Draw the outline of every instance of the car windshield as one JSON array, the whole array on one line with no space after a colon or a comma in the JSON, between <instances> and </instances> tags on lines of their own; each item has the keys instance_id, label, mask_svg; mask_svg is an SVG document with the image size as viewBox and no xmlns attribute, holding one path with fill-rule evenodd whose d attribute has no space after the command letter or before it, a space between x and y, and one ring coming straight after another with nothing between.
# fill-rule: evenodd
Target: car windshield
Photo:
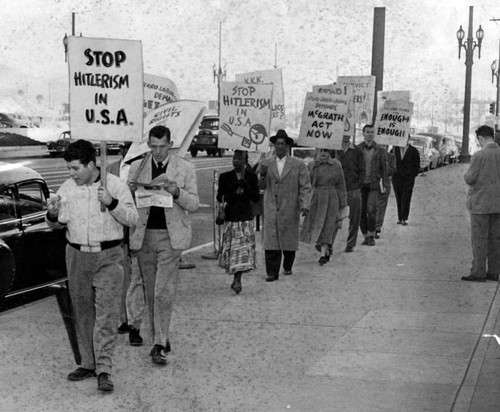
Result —
<instances>
[{"instance_id":1,"label":"car windshield","mask_svg":"<svg viewBox=\"0 0 500 412\"><path fill-rule=\"evenodd\" d=\"M408 141L414 146L417 146L426 147L426 141L418 139L412 138Z\"/></svg>"},{"instance_id":2,"label":"car windshield","mask_svg":"<svg viewBox=\"0 0 500 412\"><path fill-rule=\"evenodd\" d=\"M200 128L215 129L219 128L218 127L218 123L219 123L218 119L208 118L204 119L203 119L201 123Z\"/></svg>"}]
</instances>

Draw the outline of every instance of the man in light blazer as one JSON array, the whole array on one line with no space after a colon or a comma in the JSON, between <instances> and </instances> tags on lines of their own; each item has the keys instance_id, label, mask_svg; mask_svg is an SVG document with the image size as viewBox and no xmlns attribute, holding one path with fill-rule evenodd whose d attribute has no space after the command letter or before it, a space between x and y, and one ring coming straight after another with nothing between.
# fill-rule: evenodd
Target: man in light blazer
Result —
<instances>
[{"instance_id":1,"label":"man in light blazer","mask_svg":"<svg viewBox=\"0 0 500 412\"><path fill-rule=\"evenodd\" d=\"M141 275L145 286L146 304L148 310L153 340L153 347L150 354L154 364L166 365L166 353L170 351L169 329L178 279L179 262L182 251L190 247L192 234L190 217L187 212L192 213L196 211L199 205L195 169L191 163L169 151L172 146L170 130L163 126L157 126L150 129L148 141L150 152L142 161L132 164L129 174L129 183L133 190L149 184L155 178L157 183L151 191L158 190L167 192L172 196L173 202L172 207L160 207L156 206L138 207L139 222L130 232L130 248L132 252L136 251ZM133 328L140 329L140 325L132 325Z\"/></svg>"},{"instance_id":2,"label":"man in light blazer","mask_svg":"<svg viewBox=\"0 0 500 412\"><path fill-rule=\"evenodd\" d=\"M476 130L478 140L482 148L473 155L468 169L464 176L465 181L469 187L466 206L470 213L471 225L471 234L473 258L470 274L461 278L465 281L483 282L487 280L498 281L500 270L500 146L494 142L494 131L491 127L483 125Z\"/></svg>"},{"instance_id":3,"label":"man in light blazer","mask_svg":"<svg viewBox=\"0 0 500 412\"><path fill-rule=\"evenodd\" d=\"M311 186L309 174L305 163L301 160L288 155L293 139L289 138L285 131L280 129L275 136L270 137L270 141L275 145L276 154L270 158L263 160L260 166L259 179L259 187L264 190L264 207L263 244L265 251L265 260L267 276L266 281L271 282L278 280L280 267L283 253L283 263L284 275L291 275L296 251L298 251L300 214L306 215L309 211L311 194Z\"/></svg>"}]
</instances>

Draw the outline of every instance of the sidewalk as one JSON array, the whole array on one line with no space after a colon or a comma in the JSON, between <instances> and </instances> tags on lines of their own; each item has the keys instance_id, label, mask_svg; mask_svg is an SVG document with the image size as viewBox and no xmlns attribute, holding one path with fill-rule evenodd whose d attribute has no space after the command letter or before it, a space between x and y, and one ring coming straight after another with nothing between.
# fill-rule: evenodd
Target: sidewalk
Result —
<instances>
[{"instance_id":1,"label":"sidewalk","mask_svg":"<svg viewBox=\"0 0 500 412\"><path fill-rule=\"evenodd\" d=\"M456 164L428 172L417 178L408 227L396 225L395 200L391 195L381 238L374 247L357 246L353 254L344 253L346 229L337 237L332 261L321 268L317 262L319 255L312 246L302 244L291 277L280 276L279 282L266 283L259 233L259 269L243 277L243 292L237 296L228 288L232 280L218 268L215 261L201 259L211 248L187 254L187 259L197 265L194 270L182 270L171 329L172 352L164 369L151 365L149 337L144 329L145 346L139 348L129 347L126 335L119 335L113 376L115 391L110 394L98 393L94 379L76 383L68 381L65 375L75 367L55 299L51 298L0 314L0 410L5 411L296 411L305 412L328 411L500 411L500 348L495 339L481 337L484 333L500 335L500 300L495 282L471 283L461 281L460 277L469 272L471 255L469 218L465 206L466 188L462 177L468 165Z\"/></svg>"}]
</instances>

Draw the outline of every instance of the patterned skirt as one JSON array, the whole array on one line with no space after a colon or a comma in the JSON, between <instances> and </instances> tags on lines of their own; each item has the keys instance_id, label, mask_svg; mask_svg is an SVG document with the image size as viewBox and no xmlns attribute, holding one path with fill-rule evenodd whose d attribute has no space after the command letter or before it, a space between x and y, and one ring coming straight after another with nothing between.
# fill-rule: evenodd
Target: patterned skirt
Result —
<instances>
[{"instance_id":1,"label":"patterned skirt","mask_svg":"<svg viewBox=\"0 0 500 412\"><path fill-rule=\"evenodd\" d=\"M237 272L245 272L256 268L256 249L254 228L253 221L241 221L237 222L227 222L224 229L222 237L222 245L219 257L219 267L225 269L228 274L233 275Z\"/></svg>"}]
</instances>

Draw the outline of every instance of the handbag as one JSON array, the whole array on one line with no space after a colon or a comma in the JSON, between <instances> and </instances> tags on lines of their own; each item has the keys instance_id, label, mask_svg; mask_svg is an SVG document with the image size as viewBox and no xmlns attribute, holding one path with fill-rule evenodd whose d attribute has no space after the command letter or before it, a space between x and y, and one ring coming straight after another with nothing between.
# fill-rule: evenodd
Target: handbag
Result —
<instances>
[{"instance_id":1,"label":"handbag","mask_svg":"<svg viewBox=\"0 0 500 412\"><path fill-rule=\"evenodd\" d=\"M224 224L225 220L225 203L218 203L218 211L217 216L215 222L217 225L221 225Z\"/></svg>"}]
</instances>

